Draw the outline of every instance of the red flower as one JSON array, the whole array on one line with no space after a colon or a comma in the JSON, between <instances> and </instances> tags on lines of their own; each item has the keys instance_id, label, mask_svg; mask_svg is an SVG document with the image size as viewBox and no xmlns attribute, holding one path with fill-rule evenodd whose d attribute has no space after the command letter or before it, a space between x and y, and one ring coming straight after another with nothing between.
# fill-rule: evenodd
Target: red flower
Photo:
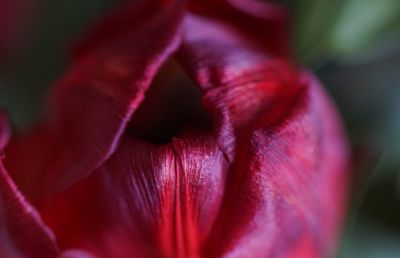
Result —
<instances>
[{"instance_id":1,"label":"red flower","mask_svg":"<svg viewBox=\"0 0 400 258\"><path fill-rule=\"evenodd\" d=\"M326 257L332 254L342 219L346 184L347 149L339 120L330 101L312 75L299 69L291 62L287 52L285 11L273 5L241 1L192 1L187 6L181 1L143 0L130 3L106 19L76 51L71 68L54 89L45 121L27 136L13 139L6 150L5 165L18 186L36 208L28 204L5 171L1 170L0 223L0 254L6 257L51 258L63 253L64 257L109 257L118 258L141 257L272 257L301 258ZM186 74L194 80L196 87L187 82ZM186 72L179 73L179 66ZM42 215L42 222L35 209Z\"/></svg>"}]
</instances>

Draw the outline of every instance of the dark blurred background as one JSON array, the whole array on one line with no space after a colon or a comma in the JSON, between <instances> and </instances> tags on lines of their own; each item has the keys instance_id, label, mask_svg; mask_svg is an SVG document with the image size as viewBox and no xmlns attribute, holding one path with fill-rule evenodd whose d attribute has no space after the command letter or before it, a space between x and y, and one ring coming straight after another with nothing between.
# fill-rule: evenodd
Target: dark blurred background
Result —
<instances>
[{"instance_id":1,"label":"dark blurred background","mask_svg":"<svg viewBox=\"0 0 400 258\"><path fill-rule=\"evenodd\" d=\"M296 54L299 62L316 73L334 98L343 117L353 149L353 180L349 204L350 208L338 258L400 258L400 0L286 0L281 2L287 5L293 13L293 50ZM46 92L51 85L66 69L68 62L68 54L73 44L97 18L117 4L120 0L27 0L32 4L19 15L27 20L23 24L26 29L25 36L18 40L23 44L16 44L17 50L4 62L0 63L0 105L7 109L15 126L20 129L29 125L38 118Z\"/></svg>"}]
</instances>

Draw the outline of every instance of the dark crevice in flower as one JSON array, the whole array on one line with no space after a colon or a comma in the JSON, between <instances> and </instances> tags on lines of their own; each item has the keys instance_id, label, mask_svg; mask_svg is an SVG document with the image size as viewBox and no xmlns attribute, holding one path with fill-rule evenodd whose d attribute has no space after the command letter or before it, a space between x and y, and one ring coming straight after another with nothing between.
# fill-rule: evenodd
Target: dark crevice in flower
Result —
<instances>
[{"instance_id":1,"label":"dark crevice in flower","mask_svg":"<svg viewBox=\"0 0 400 258\"><path fill-rule=\"evenodd\" d=\"M143 101L135 112L128 126L128 134L139 139L156 144L166 144L171 142L172 138L196 132L210 131L212 124L211 114L201 105L201 93L199 88L188 77L176 61L170 59L161 69L147 92Z\"/></svg>"}]
</instances>

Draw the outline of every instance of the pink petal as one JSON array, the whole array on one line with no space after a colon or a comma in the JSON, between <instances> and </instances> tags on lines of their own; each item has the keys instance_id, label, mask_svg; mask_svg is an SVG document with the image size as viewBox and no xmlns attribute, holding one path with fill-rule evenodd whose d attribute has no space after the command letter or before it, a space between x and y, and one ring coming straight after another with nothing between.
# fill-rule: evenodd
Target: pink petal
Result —
<instances>
[{"instance_id":1,"label":"pink petal","mask_svg":"<svg viewBox=\"0 0 400 258\"><path fill-rule=\"evenodd\" d=\"M21 194L3 166L2 161L0 161L0 257L9 258L17 258L21 257L32 258L58 258L58 250L52 232L45 226L35 208L28 203L22 194ZM6 124L5 118L3 114L0 115L0 128L1 148L3 148L9 135L9 130Z\"/></svg>"},{"instance_id":2,"label":"pink petal","mask_svg":"<svg viewBox=\"0 0 400 258\"><path fill-rule=\"evenodd\" d=\"M131 115L142 100L145 92L162 62L173 52L179 42L179 29L183 5L177 1L159 1L132 1L122 9L123 17L119 16L121 11L118 11L95 29L101 35L89 37L87 45L82 44L70 69L62 80L54 88L49 109L50 113L45 123L41 124L36 134L14 144L10 150L8 162L14 177L25 191L31 183L23 180L27 177L42 178L42 188L51 190L63 188L88 175L97 168L114 152L121 135ZM25 160L25 165L18 164L21 159ZM29 156L34 156L35 160L30 160ZM137 17L138 13L147 15ZM27 151L29 145L33 146ZM112 34L109 28L113 28Z\"/></svg>"}]
</instances>

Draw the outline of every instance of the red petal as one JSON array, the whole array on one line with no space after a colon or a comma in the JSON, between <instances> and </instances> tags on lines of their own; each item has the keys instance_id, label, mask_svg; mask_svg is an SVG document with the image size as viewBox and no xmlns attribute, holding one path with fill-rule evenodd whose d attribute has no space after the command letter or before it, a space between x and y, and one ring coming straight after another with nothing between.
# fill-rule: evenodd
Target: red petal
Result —
<instances>
[{"instance_id":1,"label":"red petal","mask_svg":"<svg viewBox=\"0 0 400 258\"><path fill-rule=\"evenodd\" d=\"M243 144L241 153L236 158L241 162L230 172L232 182L227 190L227 197L206 248L207 257L331 257L341 224L345 202L347 161L348 153L340 122L329 100L316 82L308 77L306 81L308 86L298 99L288 115L277 124L259 129L250 134L249 142Z\"/></svg>"},{"instance_id":2,"label":"red petal","mask_svg":"<svg viewBox=\"0 0 400 258\"><path fill-rule=\"evenodd\" d=\"M0 160L0 257L9 258L16 258L20 257L33 258L58 258L58 252L52 232L45 226L35 208L29 204L20 192L6 171ZM9 130L6 126L6 122L2 113L0 116L0 147L3 148L9 135Z\"/></svg>"},{"instance_id":3,"label":"red petal","mask_svg":"<svg viewBox=\"0 0 400 258\"><path fill-rule=\"evenodd\" d=\"M53 93L50 108L51 113L46 124L42 124L37 135L44 138L36 140L22 140L22 143L10 150L10 165L12 172L18 183L27 188L30 182L24 182L24 178L28 175L38 178L42 178L42 184L57 189L66 186L88 175L102 164L114 151L127 122L134 111L142 100L145 92L162 62L166 59L177 46L179 42L179 31L180 19L182 12L181 3L161 1L135 1L124 8L125 18L120 18L119 12L112 16L95 30L102 35L92 37L88 40L90 47L82 47L73 63L72 67L64 78L56 86ZM139 19L131 18L142 11L148 15ZM31 152L26 150L29 142L36 142ZM29 161L30 155L35 157L33 163L37 166L30 166ZM108 27L118 28L110 35ZM25 160L25 165L18 164L21 159ZM91 41L95 38L95 44ZM27 153L22 152L24 148Z\"/></svg>"},{"instance_id":4,"label":"red petal","mask_svg":"<svg viewBox=\"0 0 400 258\"><path fill-rule=\"evenodd\" d=\"M3 112L0 112L0 150L2 153L4 149L8 143L8 140L9 142L11 132L9 127L8 120L6 116Z\"/></svg>"},{"instance_id":5,"label":"red petal","mask_svg":"<svg viewBox=\"0 0 400 258\"><path fill-rule=\"evenodd\" d=\"M120 70L121 66L115 66L114 56L125 60L122 54L133 53L128 59L138 61L137 56L146 52L147 46L138 51L150 36L139 33L148 30L139 26L134 28L144 39L132 35L114 39L95 36L93 53L85 46L78 53L77 65L57 89L55 106L62 121L55 121L55 127L48 127L44 138L55 144L55 163L49 163L50 171L60 172L62 183L69 183L88 174L94 169L99 169L65 192L46 200L45 219L58 235L62 248L80 248L103 257L125 258L134 255L138 257L266 257L321 257L330 252L336 236L342 212L347 151L338 121L331 105L316 83L307 78L301 79L297 70L270 47L263 47L252 33L247 33L229 18L211 19L213 15L194 10L208 18L190 15L185 18L183 46L178 53L186 68L203 90L205 103L214 116L215 135L197 133L193 136L183 136L168 145L160 146L142 142L127 135L119 139L125 124L136 107L148 83L132 81L137 87L124 87L132 71ZM154 72L172 48L164 52L167 43L176 42L169 38L161 44L156 56L159 62L153 63L144 72ZM122 68L137 67L137 63L129 62ZM159 34L161 25L149 22L155 28ZM65 138L60 142L51 140L61 135ZM89 101L89 106L84 106L84 100ZM120 139L121 145L114 151ZM116 80L115 75L124 75ZM83 115L76 120L80 111Z\"/></svg>"},{"instance_id":6,"label":"red petal","mask_svg":"<svg viewBox=\"0 0 400 258\"><path fill-rule=\"evenodd\" d=\"M222 153L211 136L181 139L174 139L170 145L161 146L135 140L128 136L123 139L120 148L101 169L84 181L83 185L60 198L56 198L51 201L44 212L60 239L63 247L79 247L97 254L101 257L130 257L128 253L135 253L139 257L195 257L200 251L209 234L214 221L218 213L224 190L226 171L226 164Z\"/></svg>"},{"instance_id":7,"label":"red petal","mask_svg":"<svg viewBox=\"0 0 400 258\"><path fill-rule=\"evenodd\" d=\"M244 34L239 32L231 25L202 17L187 14L184 25L184 37L179 55L186 69L204 91L203 102L214 115L220 144L231 159L234 157L235 139L240 138L240 134L250 131L257 127L259 123L272 124L288 111L301 88L298 78L298 72L292 63L284 59L277 58L275 54L265 50L257 45L248 37Z\"/></svg>"},{"instance_id":8,"label":"red petal","mask_svg":"<svg viewBox=\"0 0 400 258\"><path fill-rule=\"evenodd\" d=\"M323 257L332 253L341 223L345 201L347 158L347 148L340 123L329 100L316 82L306 76L303 81L307 86L297 98L289 113L273 125L262 126L243 139L235 161L229 169L223 154L219 149L214 138L208 135L175 139L168 145L154 145L126 137L122 139L120 147L101 169L62 194L51 199L44 210L46 221L52 226L59 237L63 248L79 247L101 257L127 258L133 253L140 257L288 257Z\"/></svg>"},{"instance_id":9,"label":"red petal","mask_svg":"<svg viewBox=\"0 0 400 258\"><path fill-rule=\"evenodd\" d=\"M229 22L192 15L187 15L185 19L183 45L180 51L180 55L185 67L204 91L203 101L214 115L215 122L219 143L232 164L228 179L228 185L221 212L204 250L207 257L323 257L331 252L338 232L344 204L347 158L345 139L341 133L340 123L329 101L316 83L299 77L300 72L289 61L279 58L277 54L254 43L254 39L239 30Z\"/></svg>"},{"instance_id":10,"label":"red petal","mask_svg":"<svg viewBox=\"0 0 400 258\"><path fill-rule=\"evenodd\" d=\"M205 16L223 23L228 24L234 27L236 31L245 35L260 47L265 49L276 56L287 56L290 54L289 47L289 22L287 10L283 7L276 4L252 0L192 0L189 5L189 9L197 15ZM196 30L191 32L197 33Z\"/></svg>"}]
</instances>

